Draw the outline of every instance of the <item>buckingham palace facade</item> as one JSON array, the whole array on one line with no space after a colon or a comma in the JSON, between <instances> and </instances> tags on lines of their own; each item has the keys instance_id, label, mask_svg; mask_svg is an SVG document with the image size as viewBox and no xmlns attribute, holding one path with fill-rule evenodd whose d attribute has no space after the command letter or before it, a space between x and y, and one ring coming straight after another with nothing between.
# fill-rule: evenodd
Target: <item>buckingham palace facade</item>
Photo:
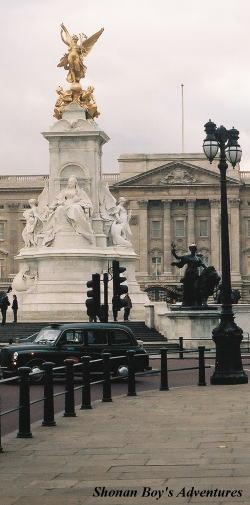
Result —
<instances>
[{"instance_id":1,"label":"buckingham palace facade","mask_svg":"<svg viewBox=\"0 0 250 505\"><path fill-rule=\"evenodd\" d=\"M171 265L171 243L175 242L179 255L187 252L189 244L196 243L199 251L208 265L214 265L219 273L221 269L220 234L220 176L216 160L210 165L204 154L125 154L118 158L119 173L103 173L115 198L125 197L132 214L130 222L133 246L139 257L137 268L137 279L142 289L147 291L151 299L164 299L167 290L180 285L181 272ZM24 225L23 211L28 207L28 199L37 197L42 190L48 177L47 175L27 176L3 176L0 180L0 287L4 288L10 282L17 270L14 257L23 245L21 233ZM242 296L241 301L250 303L250 172L229 168L227 173L229 226L231 250L231 274L233 287L240 289Z\"/></svg>"}]
</instances>

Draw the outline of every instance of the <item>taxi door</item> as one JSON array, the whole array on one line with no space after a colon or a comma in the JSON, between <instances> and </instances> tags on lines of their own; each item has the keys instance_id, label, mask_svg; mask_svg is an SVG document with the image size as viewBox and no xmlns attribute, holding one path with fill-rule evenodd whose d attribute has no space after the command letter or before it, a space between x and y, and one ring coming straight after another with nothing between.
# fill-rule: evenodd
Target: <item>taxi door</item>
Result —
<instances>
[{"instance_id":1,"label":"taxi door","mask_svg":"<svg viewBox=\"0 0 250 505\"><path fill-rule=\"evenodd\" d=\"M71 359L75 361L75 363L81 363L81 357L84 353L84 338L82 329L66 329L62 334L57 344L57 351L62 365L65 359Z\"/></svg>"}]
</instances>

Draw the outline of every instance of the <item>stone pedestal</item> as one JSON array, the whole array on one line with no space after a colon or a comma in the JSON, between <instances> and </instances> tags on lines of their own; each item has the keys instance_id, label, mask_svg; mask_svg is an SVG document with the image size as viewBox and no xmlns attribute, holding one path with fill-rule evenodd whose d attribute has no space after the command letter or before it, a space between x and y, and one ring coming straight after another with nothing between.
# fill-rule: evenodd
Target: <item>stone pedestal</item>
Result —
<instances>
[{"instance_id":1,"label":"stone pedestal","mask_svg":"<svg viewBox=\"0 0 250 505\"><path fill-rule=\"evenodd\" d=\"M101 130L93 120L86 120L83 108L73 102L64 109L61 120L55 122L52 126L49 131L43 132L43 136L49 141L50 161L49 194L49 202L53 201L57 193L64 187L69 176L73 175L77 177L79 183L88 193L93 204L93 217L99 217L99 184L101 177L101 167L102 145L106 143L109 139L105 132Z\"/></svg>"},{"instance_id":2,"label":"stone pedestal","mask_svg":"<svg viewBox=\"0 0 250 505\"><path fill-rule=\"evenodd\" d=\"M159 309L155 303L155 309L154 320L155 328L166 337L169 343L173 342L178 342L179 337L184 337L184 348L197 348L199 345L208 348L214 348L215 346L212 337L212 330L216 327L219 322L220 311L215 307L211 310L176 310L176 305L168 307L165 303L165 308L161 302ZM146 310L148 314L148 305Z\"/></svg>"},{"instance_id":3,"label":"stone pedestal","mask_svg":"<svg viewBox=\"0 0 250 505\"><path fill-rule=\"evenodd\" d=\"M91 279L92 273L101 273L107 270L113 259L119 260L121 266L126 267L127 284L133 305L131 316L136 319L144 319L144 304L149 301L146 293L141 292L135 277L135 268L138 258L134 252L118 247L94 248L50 248L42 247L38 248L22 249L17 258L20 263L20 271L13 282L13 289L18 292L20 320L55 321L88 320L85 303L87 288L86 282ZM112 307L112 280L109 284L110 315ZM101 297L103 303L103 292Z\"/></svg>"}]
</instances>

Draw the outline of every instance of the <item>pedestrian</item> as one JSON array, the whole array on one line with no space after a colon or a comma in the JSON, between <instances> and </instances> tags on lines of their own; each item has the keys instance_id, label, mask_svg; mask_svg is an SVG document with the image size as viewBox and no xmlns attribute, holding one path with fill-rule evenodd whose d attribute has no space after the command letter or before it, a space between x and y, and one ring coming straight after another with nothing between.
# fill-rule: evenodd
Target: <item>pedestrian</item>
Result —
<instances>
[{"instance_id":1,"label":"pedestrian","mask_svg":"<svg viewBox=\"0 0 250 505\"><path fill-rule=\"evenodd\" d=\"M3 297L1 299L0 305L1 309L2 319L2 325L5 325L6 321L6 315L8 307L10 304L7 294L6 292Z\"/></svg>"},{"instance_id":2,"label":"pedestrian","mask_svg":"<svg viewBox=\"0 0 250 505\"><path fill-rule=\"evenodd\" d=\"M124 321L128 321L129 319L130 311L132 307L132 303L131 299L129 295L129 293L127 293L123 299L123 301L127 304L125 305L124 306Z\"/></svg>"},{"instance_id":3,"label":"pedestrian","mask_svg":"<svg viewBox=\"0 0 250 505\"><path fill-rule=\"evenodd\" d=\"M13 314L13 319L14 317L13 323L17 323L17 318L18 304L17 297L14 293L13 298L12 308Z\"/></svg>"},{"instance_id":4,"label":"pedestrian","mask_svg":"<svg viewBox=\"0 0 250 505\"><path fill-rule=\"evenodd\" d=\"M112 306L113 318L114 322L117 322L118 312L116 305L116 301L114 296L112 299Z\"/></svg>"}]
</instances>

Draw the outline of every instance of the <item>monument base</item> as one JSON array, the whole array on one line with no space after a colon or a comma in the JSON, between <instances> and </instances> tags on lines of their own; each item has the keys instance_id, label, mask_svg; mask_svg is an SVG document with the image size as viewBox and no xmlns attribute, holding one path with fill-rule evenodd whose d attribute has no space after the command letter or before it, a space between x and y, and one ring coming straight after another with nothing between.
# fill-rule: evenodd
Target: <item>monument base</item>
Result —
<instances>
[{"instance_id":1,"label":"monument base","mask_svg":"<svg viewBox=\"0 0 250 505\"><path fill-rule=\"evenodd\" d=\"M184 338L184 347L188 349L196 348L199 346L204 346L209 349L214 349L215 345L212 339L212 330L218 325L220 318L220 313L217 307L212 307L212 310L204 308L197 310L193 310L189 308L180 307L175 305L171 306L167 306L166 303L154 303L154 311L152 310L153 304L147 305L146 308L146 324L152 327L152 320L154 320L153 325L158 331L166 337L169 343L173 342L174 343L178 342L180 336Z\"/></svg>"},{"instance_id":2,"label":"monument base","mask_svg":"<svg viewBox=\"0 0 250 505\"><path fill-rule=\"evenodd\" d=\"M57 321L88 320L85 303L87 296L87 281L91 280L92 274L107 272L113 259L120 260L120 265L125 267L128 287L133 306L132 310L133 318L144 319L144 306L148 301L147 295L141 291L135 277L135 268L137 257L133 250L117 246L116 247L76 249L48 247L26 248L21 250L17 258L20 264L20 270L13 282L13 290L17 293L19 305L19 320L26 321ZM109 284L109 299L110 309L112 309L112 279ZM103 304L103 285L101 281L101 300Z\"/></svg>"}]
</instances>

